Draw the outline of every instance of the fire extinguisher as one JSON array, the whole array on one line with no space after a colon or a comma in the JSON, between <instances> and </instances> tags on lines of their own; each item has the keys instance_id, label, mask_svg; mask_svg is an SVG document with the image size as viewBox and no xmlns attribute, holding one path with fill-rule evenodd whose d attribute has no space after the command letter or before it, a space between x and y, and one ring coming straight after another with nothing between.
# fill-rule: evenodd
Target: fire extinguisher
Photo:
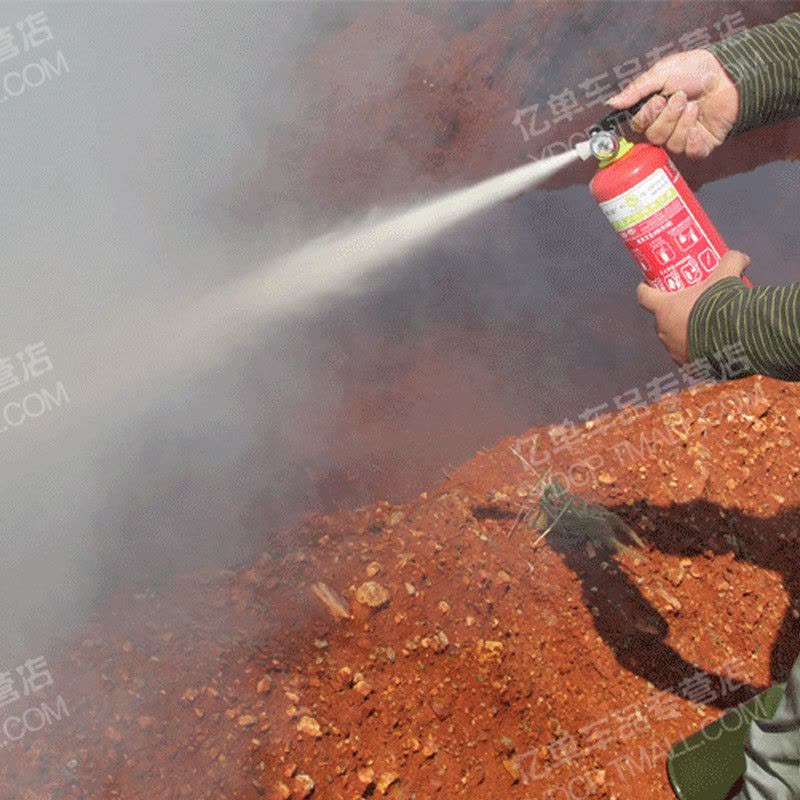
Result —
<instances>
[{"instance_id":1,"label":"fire extinguisher","mask_svg":"<svg viewBox=\"0 0 800 800\"><path fill-rule=\"evenodd\" d=\"M599 160L599 169L589 184L592 194L640 267L648 284L671 293L701 283L709 277L728 249L723 239L665 150L649 143L632 143L617 133L621 115L632 116L650 99L651 95L623 112L612 112L592 129L589 141L578 146L579 153L585 160L590 153Z\"/></svg>"}]
</instances>

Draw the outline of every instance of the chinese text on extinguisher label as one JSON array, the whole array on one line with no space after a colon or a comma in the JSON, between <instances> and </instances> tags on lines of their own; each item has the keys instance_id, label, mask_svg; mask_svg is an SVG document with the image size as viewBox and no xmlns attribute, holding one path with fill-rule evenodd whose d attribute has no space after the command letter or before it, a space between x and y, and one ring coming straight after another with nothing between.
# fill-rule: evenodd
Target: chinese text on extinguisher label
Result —
<instances>
[{"instance_id":1,"label":"chinese text on extinguisher label","mask_svg":"<svg viewBox=\"0 0 800 800\"><path fill-rule=\"evenodd\" d=\"M611 199L600 203L601 208L612 225L619 233L643 271L649 284L666 291L676 291L701 282L719 263L720 255L686 204L664 169L657 169L630 189Z\"/></svg>"}]
</instances>

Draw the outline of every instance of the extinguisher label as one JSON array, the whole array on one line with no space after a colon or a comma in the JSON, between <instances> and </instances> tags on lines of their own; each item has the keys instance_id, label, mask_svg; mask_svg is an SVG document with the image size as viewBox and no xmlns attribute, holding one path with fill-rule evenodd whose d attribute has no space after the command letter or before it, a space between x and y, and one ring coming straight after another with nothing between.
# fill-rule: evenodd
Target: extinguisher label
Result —
<instances>
[{"instance_id":1,"label":"extinguisher label","mask_svg":"<svg viewBox=\"0 0 800 800\"><path fill-rule=\"evenodd\" d=\"M702 282L719 263L720 255L685 202L668 174L660 167L630 189L611 199L600 203L601 208L612 225L618 232L640 266L649 284L666 291L676 291Z\"/></svg>"}]
</instances>

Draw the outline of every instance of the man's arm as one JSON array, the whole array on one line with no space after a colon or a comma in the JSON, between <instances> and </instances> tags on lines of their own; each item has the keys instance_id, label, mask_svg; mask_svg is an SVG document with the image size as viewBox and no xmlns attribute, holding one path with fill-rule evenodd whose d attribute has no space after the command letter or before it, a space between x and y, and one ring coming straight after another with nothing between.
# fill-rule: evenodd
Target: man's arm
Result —
<instances>
[{"instance_id":1,"label":"man's arm","mask_svg":"<svg viewBox=\"0 0 800 800\"><path fill-rule=\"evenodd\" d=\"M750 258L738 251L728 251L705 282L673 293L668 293L643 283L638 286L637 295L640 304L655 315L657 333L672 359L681 364L706 358L718 378L726 378L725 364L721 360L734 351L741 357L743 369L737 369L737 377L757 373L787 380L800 380L800 284L795 283L785 286L748 288L740 278L749 264Z\"/></svg>"},{"instance_id":2,"label":"man's arm","mask_svg":"<svg viewBox=\"0 0 800 800\"><path fill-rule=\"evenodd\" d=\"M755 126L800 114L800 12L787 15L774 23L758 26L702 48L670 55L661 59L607 102L615 109L628 108L647 95L656 93L633 118L632 126L655 144L662 145L674 153L684 153L693 158L705 158L731 135Z\"/></svg>"},{"instance_id":3,"label":"man's arm","mask_svg":"<svg viewBox=\"0 0 800 800\"><path fill-rule=\"evenodd\" d=\"M793 283L786 286L747 288L737 277L725 277L701 295L692 308L688 320L688 359L708 358L714 364L714 355L734 345L740 345L750 365L750 371L786 380L800 380L800 284ZM753 28L707 46L736 84L739 95L738 114L730 135L781 119L800 115L800 12L787 15L775 22Z\"/></svg>"},{"instance_id":4,"label":"man's arm","mask_svg":"<svg viewBox=\"0 0 800 800\"><path fill-rule=\"evenodd\" d=\"M726 277L713 285L702 294L691 309L688 320L688 356L690 361L707 357L722 378L722 366L716 362L716 354L727 351L730 346L739 345L749 367L747 371L793 381L800 380L800 283L794 283L784 286L747 288L738 277Z\"/></svg>"},{"instance_id":5,"label":"man's arm","mask_svg":"<svg viewBox=\"0 0 800 800\"><path fill-rule=\"evenodd\" d=\"M800 114L800 12L794 12L772 23L752 28L701 49L666 56L608 101L610 106L624 109L651 92L661 93L649 101L633 120L634 127L645 132L649 140L693 157L704 157L731 135L756 126ZM658 334L672 358L681 364L704 357L709 360L723 378L716 356L734 345L748 358L751 371L788 380L800 380L800 284L749 289L739 279L750 260L740 252L729 251L705 283L674 293L664 293L642 282L638 290L639 303L655 314ZM667 103L662 94L672 95Z\"/></svg>"},{"instance_id":6,"label":"man's arm","mask_svg":"<svg viewBox=\"0 0 800 800\"><path fill-rule=\"evenodd\" d=\"M800 11L786 15L775 22L752 28L704 47L715 56L735 83L739 93L739 104L737 118L730 135L755 127L789 117L800 115Z\"/></svg>"}]
</instances>

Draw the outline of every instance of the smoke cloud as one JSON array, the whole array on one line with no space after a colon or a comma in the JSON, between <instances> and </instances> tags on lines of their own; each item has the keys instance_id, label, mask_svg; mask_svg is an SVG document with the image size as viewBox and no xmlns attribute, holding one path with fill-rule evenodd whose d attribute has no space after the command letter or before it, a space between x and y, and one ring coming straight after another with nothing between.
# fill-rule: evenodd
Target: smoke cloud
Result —
<instances>
[{"instance_id":1,"label":"smoke cloud","mask_svg":"<svg viewBox=\"0 0 800 800\"><path fill-rule=\"evenodd\" d=\"M317 151L299 167L314 104L395 91L422 76L395 65L411 49L436 75L424 34L432 29L433 6L407 6L366 63L341 54L342 68L326 88L309 82L307 68L318 48L365 13L363 4L229 4L43 5L53 39L19 55L18 67L60 53L69 69L0 103L4 131L3 264L2 356L22 370L26 347L44 343L53 368L0 394L0 412L12 401L15 425L0 433L0 485L5 547L0 574L5 664L19 663L74 627L109 591L199 568L235 565L267 547L270 532L308 511L409 495L437 480L443 467L508 434L578 414L670 369L646 318L633 304L636 271L581 184L555 192L531 192L461 224L391 263L388 278L356 296L331 293L323 303L241 331L234 349L217 346L213 337L191 339L190 353L175 345L187 333L182 314L199 298L211 298L311 238L357 224L408 198L421 202L471 182L472 172L459 173L456 147L447 179L435 180L407 149L375 141L395 196L326 203L348 179ZM707 187L701 199L731 244L750 251L760 283L784 274L795 251L775 254L770 233L784 222L754 203L769 184L777 207L795 191L797 166L777 164ZM497 8L451 7L451 25L471 29ZM586 75L598 71L586 41L594 32L576 28L570 49L587 53ZM35 9L23 4L2 6L0 25L13 25ZM511 136L515 108L501 102ZM437 118L445 137L458 134Z\"/></svg>"}]
</instances>

